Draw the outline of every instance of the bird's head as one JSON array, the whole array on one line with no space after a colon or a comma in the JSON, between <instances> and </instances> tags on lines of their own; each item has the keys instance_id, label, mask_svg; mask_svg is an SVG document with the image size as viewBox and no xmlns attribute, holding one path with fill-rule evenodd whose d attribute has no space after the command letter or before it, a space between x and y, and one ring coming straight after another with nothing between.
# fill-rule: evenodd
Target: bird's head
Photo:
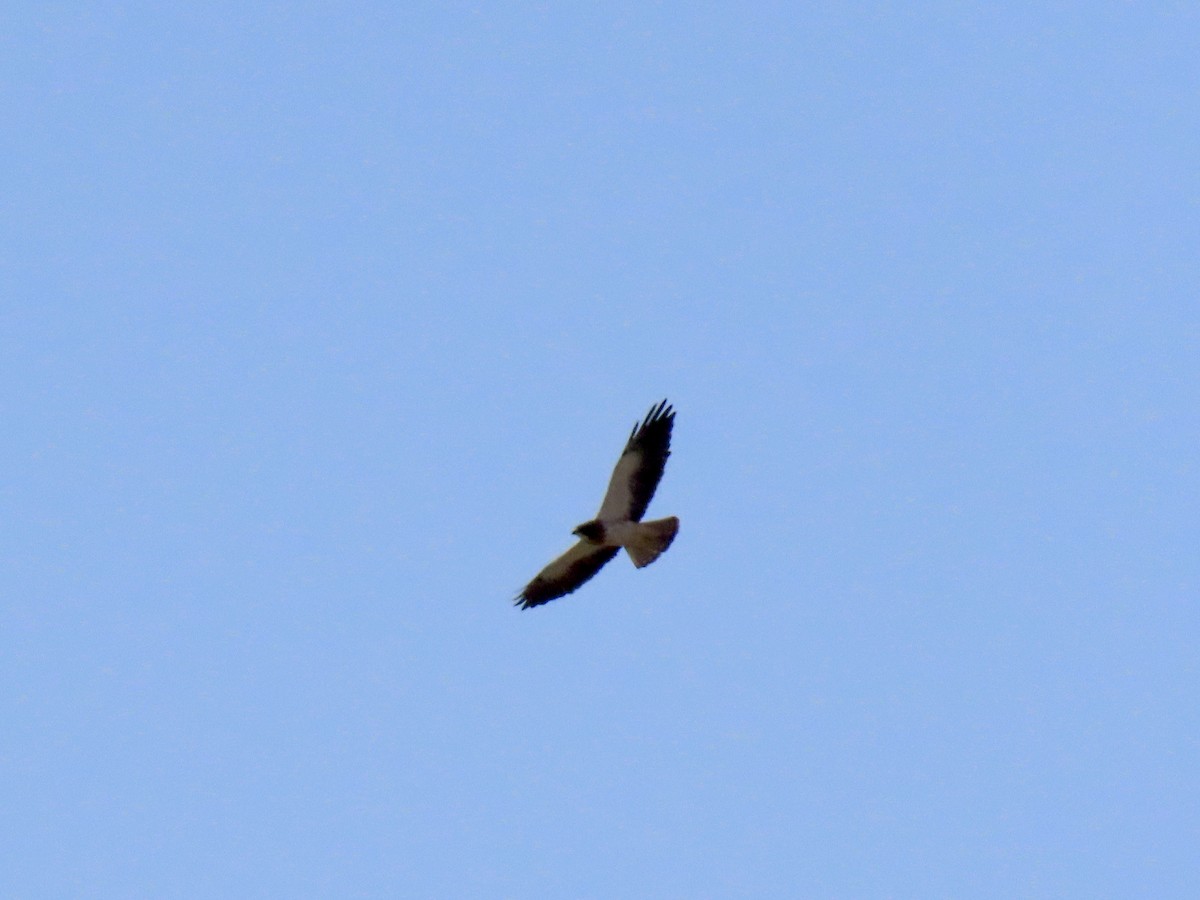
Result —
<instances>
[{"instance_id":1,"label":"bird's head","mask_svg":"<svg viewBox=\"0 0 1200 900\"><path fill-rule=\"evenodd\" d=\"M604 529L602 524L597 520L591 520L580 525L575 528L572 533L577 536L596 544L603 543L604 537Z\"/></svg>"}]
</instances>

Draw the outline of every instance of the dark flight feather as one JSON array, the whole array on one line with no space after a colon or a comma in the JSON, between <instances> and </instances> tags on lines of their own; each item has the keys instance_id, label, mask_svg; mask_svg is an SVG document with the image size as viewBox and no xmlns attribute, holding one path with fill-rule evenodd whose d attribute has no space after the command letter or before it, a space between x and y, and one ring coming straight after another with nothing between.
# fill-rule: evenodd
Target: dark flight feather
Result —
<instances>
[{"instance_id":1,"label":"dark flight feather","mask_svg":"<svg viewBox=\"0 0 1200 900\"><path fill-rule=\"evenodd\" d=\"M639 426L636 422L623 455L633 452L641 454L640 463L632 474L630 489L632 502L629 517L632 521L639 521L643 518L664 473L667 460L670 455L670 442L675 412L665 399L657 407L653 407Z\"/></svg>"},{"instance_id":2,"label":"dark flight feather","mask_svg":"<svg viewBox=\"0 0 1200 900\"><path fill-rule=\"evenodd\" d=\"M534 578L523 590L514 602L522 609L528 609L554 600L571 593L595 576L601 568L615 557L620 547L597 547L589 554L571 563L553 578L546 578L541 575Z\"/></svg>"}]
</instances>

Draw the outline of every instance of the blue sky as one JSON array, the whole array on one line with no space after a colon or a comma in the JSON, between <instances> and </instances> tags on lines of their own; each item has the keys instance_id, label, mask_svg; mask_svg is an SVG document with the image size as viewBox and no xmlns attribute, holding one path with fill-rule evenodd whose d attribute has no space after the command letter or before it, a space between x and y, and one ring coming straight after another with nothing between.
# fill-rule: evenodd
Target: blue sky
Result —
<instances>
[{"instance_id":1,"label":"blue sky","mask_svg":"<svg viewBox=\"0 0 1200 900\"><path fill-rule=\"evenodd\" d=\"M879 4L17 4L1 37L0 239L0 705L0 886L9 897L1192 897L1200 874L1200 718L1198 714L1200 350L1200 14L1191 3ZM630 425L664 395L678 407L673 456L650 513L683 520L671 552L640 572L621 557L574 596L522 613L509 600L593 512Z\"/></svg>"}]
</instances>

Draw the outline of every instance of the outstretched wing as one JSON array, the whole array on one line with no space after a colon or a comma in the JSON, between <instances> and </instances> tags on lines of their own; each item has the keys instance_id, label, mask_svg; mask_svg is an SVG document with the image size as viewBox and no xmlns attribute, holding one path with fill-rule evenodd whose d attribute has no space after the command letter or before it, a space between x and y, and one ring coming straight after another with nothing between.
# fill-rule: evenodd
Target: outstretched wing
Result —
<instances>
[{"instance_id":1,"label":"outstretched wing","mask_svg":"<svg viewBox=\"0 0 1200 900\"><path fill-rule=\"evenodd\" d=\"M603 547L581 540L548 565L523 589L514 602L524 609L540 605L573 592L592 577L617 554L619 547Z\"/></svg>"},{"instance_id":2,"label":"outstretched wing","mask_svg":"<svg viewBox=\"0 0 1200 900\"><path fill-rule=\"evenodd\" d=\"M641 521L663 474L670 451L670 441L675 412L665 399L661 403L651 409L640 425L636 423L624 450L614 470L597 518L604 520L624 520Z\"/></svg>"}]
</instances>

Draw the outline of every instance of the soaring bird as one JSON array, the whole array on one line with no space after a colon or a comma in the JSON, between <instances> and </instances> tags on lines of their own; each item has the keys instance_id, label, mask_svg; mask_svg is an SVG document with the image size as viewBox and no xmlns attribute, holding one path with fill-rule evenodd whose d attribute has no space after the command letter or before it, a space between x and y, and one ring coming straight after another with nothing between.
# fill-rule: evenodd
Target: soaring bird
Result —
<instances>
[{"instance_id":1,"label":"soaring bird","mask_svg":"<svg viewBox=\"0 0 1200 900\"><path fill-rule=\"evenodd\" d=\"M670 442L675 413L665 400L652 407L640 425L636 422L612 474L608 488L596 517L576 527L572 533L581 540L548 565L523 589L514 601L522 610L540 605L573 592L590 579L624 547L636 568L641 568L653 562L670 546L678 531L679 521L675 516L646 522L642 519L660 481L670 452Z\"/></svg>"}]
</instances>

